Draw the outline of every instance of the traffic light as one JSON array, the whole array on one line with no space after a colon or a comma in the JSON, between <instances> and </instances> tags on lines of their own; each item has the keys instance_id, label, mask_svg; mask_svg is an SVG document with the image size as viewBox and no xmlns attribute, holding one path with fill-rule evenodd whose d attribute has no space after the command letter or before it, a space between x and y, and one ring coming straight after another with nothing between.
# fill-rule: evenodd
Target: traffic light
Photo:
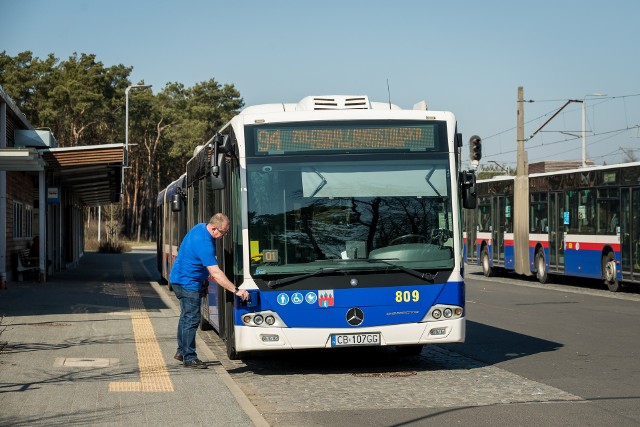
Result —
<instances>
[{"instance_id":1,"label":"traffic light","mask_svg":"<svg viewBox=\"0 0 640 427\"><path fill-rule=\"evenodd\" d=\"M470 139L469 141L470 147L470 156L471 160L476 162L480 161L482 154L481 138L477 135L473 135Z\"/></svg>"}]
</instances>

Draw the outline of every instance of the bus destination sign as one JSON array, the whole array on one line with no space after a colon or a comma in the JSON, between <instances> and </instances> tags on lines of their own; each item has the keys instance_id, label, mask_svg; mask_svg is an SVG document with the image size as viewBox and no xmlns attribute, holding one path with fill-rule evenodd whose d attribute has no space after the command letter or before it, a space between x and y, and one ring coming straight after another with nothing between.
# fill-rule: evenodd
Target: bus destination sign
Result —
<instances>
[{"instance_id":1,"label":"bus destination sign","mask_svg":"<svg viewBox=\"0 0 640 427\"><path fill-rule=\"evenodd\" d=\"M276 153L337 151L344 152L386 150L433 151L436 147L434 126L396 126L388 127L336 128L292 128L256 129L256 148L257 154Z\"/></svg>"}]
</instances>

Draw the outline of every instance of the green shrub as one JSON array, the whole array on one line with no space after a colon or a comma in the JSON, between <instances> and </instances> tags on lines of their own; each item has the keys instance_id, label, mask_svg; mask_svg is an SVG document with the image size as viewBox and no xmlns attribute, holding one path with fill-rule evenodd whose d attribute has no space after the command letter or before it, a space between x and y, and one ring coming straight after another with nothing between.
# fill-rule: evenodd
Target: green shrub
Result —
<instances>
[{"instance_id":1,"label":"green shrub","mask_svg":"<svg viewBox=\"0 0 640 427\"><path fill-rule=\"evenodd\" d=\"M98 252L103 253L117 253L130 252L132 248L127 244L123 242L102 241L98 248Z\"/></svg>"}]
</instances>

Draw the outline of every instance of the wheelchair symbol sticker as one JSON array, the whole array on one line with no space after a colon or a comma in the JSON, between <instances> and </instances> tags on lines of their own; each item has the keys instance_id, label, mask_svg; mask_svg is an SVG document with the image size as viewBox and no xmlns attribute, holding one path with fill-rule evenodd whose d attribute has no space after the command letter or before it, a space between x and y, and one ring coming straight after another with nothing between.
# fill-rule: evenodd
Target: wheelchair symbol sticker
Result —
<instances>
[{"instance_id":1,"label":"wheelchair symbol sticker","mask_svg":"<svg viewBox=\"0 0 640 427\"><path fill-rule=\"evenodd\" d=\"M291 300L293 304L301 304L303 301L303 296L301 293L297 292L296 292L292 295Z\"/></svg>"}]
</instances>

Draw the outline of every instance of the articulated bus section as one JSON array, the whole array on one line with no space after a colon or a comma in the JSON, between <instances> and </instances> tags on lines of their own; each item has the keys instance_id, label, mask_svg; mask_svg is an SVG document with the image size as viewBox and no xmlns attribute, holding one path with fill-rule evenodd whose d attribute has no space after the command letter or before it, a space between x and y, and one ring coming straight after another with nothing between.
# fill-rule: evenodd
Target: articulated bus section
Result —
<instances>
[{"instance_id":1,"label":"articulated bus section","mask_svg":"<svg viewBox=\"0 0 640 427\"><path fill-rule=\"evenodd\" d=\"M599 166L529 175L529 210L528 255L531 272L544 284L550 276L557 275L601 279L611 291L618 291L624 283L640 283L640 163L629 163L619 165ZM490 276L501 271L511 271L515 269L513 221L514 177L499 177L494 179L478 181L478 205L475 210L466 212L465 225L466 246L465 253L467 262L480 264L485 275Z\"/></svg>"}]
</instances>

